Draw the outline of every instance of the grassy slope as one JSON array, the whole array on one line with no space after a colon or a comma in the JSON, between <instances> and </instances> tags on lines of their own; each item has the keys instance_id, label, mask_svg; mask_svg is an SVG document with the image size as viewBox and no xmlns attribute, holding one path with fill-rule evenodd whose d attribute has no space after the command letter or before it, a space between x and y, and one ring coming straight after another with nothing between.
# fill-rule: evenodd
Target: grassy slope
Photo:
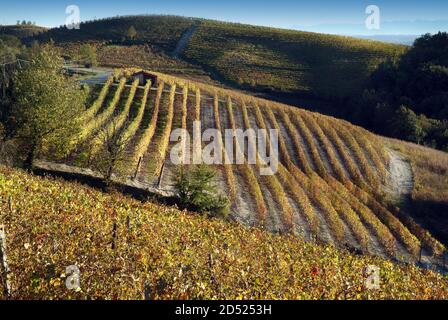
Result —
<instances>
[{"instance_id":1,"label":"grassy slope","mask_svg":"<svg viewBox=\"0 0 448 320\"><path fill-rule=\"evenodd\" d=\"M330 96L344 97L350 95L360 87L366 79L370 70L385 58L395 56L406 50L403 46L350 38L289 30L228 23L207 20L168 16L138 16L107 19L83 24L79 30L54 29L43 35L43 39L53 39L58 42L66 42L96 40L105 41L120 41L124 38L129 27L134 26L138 32L136 43L149 44L160 49L166 54L171 54L182 34L195 24L200 24L183 55L192 64L198 65L211 72L218 78L232 85L259 92L269 92L275 95L299 94L322 98Z\"/></svg>"},{"instance_id":2,"label":"grassy slope","mask_svg":"<svg viewBox=\"0 0 448 320\"><path fill-rule=\"evenodd\" d=\"M133 16L131 17L125 17L105 19L81 24L80 30L68 30L64 28L53 29L42 36L42 39L52 39L58 42L67 42L93 40L101 40L120 41L126 38L127 31L130 26L134 26L137 31L137 37L136 42L145 43L156 46L169 53L173 51L179 39L185 30L189 28L194 23L193 19L169 16Z\"/></svg>"},{"instance_id":3,"label":"grassy slope","mask_svg":"<svg viewBox=\"0 0 448 320\"><path fill-rule=\"evenodd\" d=\"M329 247L309 244L295 237L277 236L255 229L247 229L240 226L198 216L150 203L141 203L117 194L105 194L84 186L52 179L35 177L21 171L0 167L0 221L4 223L7 231L9 260L14 298L103 298L110 299L141 298L145 282L151 290L151 297L158 299L181 298L224 298L361 299L392 298L423 299L448 298L448 281L437 274L412 267L400 267L390 262L368 257L356 257ZM81 271L81 293L70 292L65 287L65 267L77 264ZM364 285L364 270L369 264L381 267L381 290L368 291ZM117 227L116 238L112 237L115 223Z\"/></svg>"},{"instance_id":4,"label":"grassy slope","mask_svg":"<svg viewBox=\"0 0 448 320\"><path fill-rule=\"evenodd\" d=\"M157 50L151 46L147 45L128 45L130 46L108 44L100 41L89 41L88 43L96 49L98 62L101 66L119 68L138 66L145 69L163 72L170 72L178 74L186 73L189 74L204 74L206 73L196 66L180 60L174 59L160 50ZM60 43L59 46L65 55L76 61L81 59L81 49L84 43L82 42L69 42L67 43Z\"/></svg>"},{"instance_id":5,"label":"grassy slope","mask_svg":"<svg viewBox=\"0 0 448 320\"><path fill-rule=\"evenodd\" d=\"M411 163L413 171L415 185L411 196L413 211L418 221L420 221L438 237L444 243L448 243L448 154L444 152L405 142L391 139L388 139L389 143L393 149L400 151Z\"/></svg>"},{"instance_id":6,"label":"grassy slope","mask_svg":"<svg viewBox=\"0 0 448 320\"><path fill-rule=\"evenodd\" d=\"M43 27L35 26L28 26L14 25L12 26L0 26L0 34L3 34L15 36L21 39L37 35L38 34L45 32L47 29Z\"/></svg>"},{"instance_id":7,"label":"grassy slope","mask_svg":"<svg viewBox=\"0 0 448 320\"><path fill-rule=\"evenodd\" d=\"M194 35L186 52L185 57L200 64L211 68L216 71L226 80L256 89L264 89L283 92L308 93L322 97L329 96L347 96L356 91L367 77L370 70L386 57L392 57L402 52L405 47L351 38L296 31L210 21L204 21Z\"/></svg>"}]
</instances>

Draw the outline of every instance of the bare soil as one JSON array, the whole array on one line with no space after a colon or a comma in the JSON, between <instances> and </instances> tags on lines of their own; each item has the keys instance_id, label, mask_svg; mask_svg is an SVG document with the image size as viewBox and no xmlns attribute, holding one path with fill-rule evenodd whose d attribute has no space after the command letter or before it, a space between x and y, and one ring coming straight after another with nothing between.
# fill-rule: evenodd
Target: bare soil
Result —
<instances>
[{"instance_id":1,"label":"bare soil","mask_svg":"<svg viewBox=\"0 0 448 320\"><path fill-rule=\"evenodd\" d=\"M388 151L390 157L389 174L389 182L386 189L390 194L394 200L403 205L409 201L409 197L412 192L414 183L412 169L411 164L402 157L396 152L391 150Z\"/></svg>"}]
</instances>

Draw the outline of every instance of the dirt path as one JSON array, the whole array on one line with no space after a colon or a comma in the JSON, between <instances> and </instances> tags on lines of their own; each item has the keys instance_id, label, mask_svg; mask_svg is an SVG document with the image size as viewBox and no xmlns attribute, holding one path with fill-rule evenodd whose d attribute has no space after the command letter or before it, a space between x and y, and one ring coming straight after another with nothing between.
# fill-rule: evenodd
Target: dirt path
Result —
<instances>
[{"instance_id":1,"label":"dirt path","mask_svg":"<svg viewBox=\"0 0 448 320\"><path fill-rule=\"evenodd\" d=\"M156 186L159 180L159 176L155 176L153 171L154 167L153 155L157 152L164 131L167 124L167 117L169 101L169 94L164 93L161 98L160 103L160 107L158 116L157 121L155 133L147 150L143 157L138 175L138 180L145 183L152 184Z\"/></svg>"},{"instance_id":2,"label":"dirt path","mask_svg":"<svg viewBox=\"0 0 448 320\"><path fill-rule=\"evenodd\" d=\"M411 193L412 193L414 183L413 178L412 168L409 162L407 161L394 151L388 150L390 157L390 163L389 170L390 176L388 185L387 190L400 205L405 205L409 202Z\"/></svg>"},{"instance_id":3,"label":"dirt path","mask_svg":"<svg viewBox=\"0 0 448 320\"><path fill-rule=\"evenodd\" d=\"M236 185L235 184L236 194L235 205L232 206L232 216L235 220L240 222L248 226L253 226L257 225L258 221L257 217L255 213L256 209L253 198L249 192L245 192L250 189L249 188L240 173L237 166L233 165L232 166L235 179ZM226 102L220 102L220 119L223 137L225 139L225 129L231 129L231 126L229 122L229 117L225 103Z\"/></svg>"},{"instance_id":4,"label":"dirt path","mask_svg":"<svg viewBox=\"0 0 448 320\"><path fill-rule=\"evenodd\" d=\"M194 25L191 27L186 31L184 33L179 40L175 49L172 54L172 57L177 59L182 54L189 42L194 33L197 29L199 25Z\"/></svg>"},{"instance_id":5,"label":"dirt path","mask_svg":"<svg viewBox=\"0 0 448 320\"><path fill-rule=\"evenodd\" d=\"M82 66L72 65L66 65L64 68L70 73L80 74L81 75L85 75L83 79L79 81L82 84L92 85L97 84L104 84L107 80L113 73L113 69L109 68L86 68Z\"/></svg>"},{"instance_id":6,"label":"dirt path","mask_svg":"<svg viewBox=\"0 0 448 320\"><path fill-rule=\"evenodd\" d=\"M161 183L160 188L168 190L174 190L175 178L177 172L178 166L174 165L171 160L171 152L173 147L179 143L177 142L170 142L165 156L165 165L163 168L161 178ZM182 127L182 95L176 95L174 102L174 116L173 120L172 131L173 131Z\"/></svg>"},{"instance_id":7,"label":"dirt path","mask_svg":"<svg viewBox=\"0 0 448 320\"><path fill-rule=\"evenodd\" d=\"M397 205L401 207L403 211L407 213L411 212L411 194L413 190L414 182L411 164L398 153L389 149L388 152L390 158L389 173L389 180L385 190L390 194ZM399 254L398 255L402 261L407 261L412 260L409 254L401 242L398 247ZM423 251L422 255L423 261L429 261L427 252Z\"/></svg>"},{"instance_id":8,"label":"dirt path","mask_svg":"<svg viewBox=\"0 0 448 320\"><path fill-rule=\"evenodd\" d=\"M236 182L236 195L235 206L232 206L232 210L231 214L234 219L239 222L247 226L252 227L258 225L258 219L256 213L256 207L253 200L251 196L247 191L249 188L246 183L244 179L237 170L234 170L234 174Z\"/></svg>"},{"instance_id":9,"label":"dirt path","mask_svg":"<svg viewBox=\"0 0 448 320\"><path fill-rule=\"evenodd\" d=\"M88 178L102 180L102 175L96 172L91 169L72 166L60 163L56 163L43 160L36 160L33 164L33 168L37 169L60 174L67 174L82 179ZM128 177L123 178L114 174L112 177L112 181L122 186L129 187L150 192L152 194L168 198L176 195L170 190L161 189L157 188L150 184L132 179Z\"/></svg>"}]
</instances>

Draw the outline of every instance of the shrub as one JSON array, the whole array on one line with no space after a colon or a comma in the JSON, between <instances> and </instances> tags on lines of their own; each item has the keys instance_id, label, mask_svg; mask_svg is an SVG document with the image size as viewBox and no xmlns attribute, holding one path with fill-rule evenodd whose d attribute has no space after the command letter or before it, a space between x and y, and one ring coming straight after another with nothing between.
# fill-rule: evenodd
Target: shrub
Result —
<instances>
[{"instance_id":1,"label":"shrub","mask_svg":"<svg viewBox=\"0 0 448 320\"><path fill-rule=\"evenodd\" d=\"M80 62L84 64L84 66L88 68L92 67L96 67L98 65L97 54L95 48L89 44L84 44L86 45L83 45L80 51Z\"/></svg>"},{"instance_id":2,"label":"shrub","mask_svg":"<svg viewBox=\"0 0 448 320\"><path fill-rule=\"evenodd\" d=\"M185 208L215 217L227 218L229 211L229 200L224 196L219 194L217 187L214 181L217 173L204 164L187 169L183 165L179 168L176 175L175 188L178 194L180 200L180 204Z\"/></svg>"}]
</instances>

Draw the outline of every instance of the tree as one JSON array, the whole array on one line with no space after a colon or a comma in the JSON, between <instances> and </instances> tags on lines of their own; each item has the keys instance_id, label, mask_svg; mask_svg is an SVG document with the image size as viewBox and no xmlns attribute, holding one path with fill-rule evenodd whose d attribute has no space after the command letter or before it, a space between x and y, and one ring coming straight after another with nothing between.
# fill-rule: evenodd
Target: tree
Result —
<instances>
[{"instance_id":1,"label":"tree","mask_svg":"<svg viewBox=\"0 0 448 320\"><path fill-rule=\"evenodd\" d=\"M63 62L55 48L49 44L42 47L32 58L29 64L23 69L19 70L14 80L13 92L15 117L17 121L16 135L23 143L26 154L25 166L30 169L38 152L51 150L53 155L64 155L71 144L70 140L80 129L79 116L85 108L86 94L75 80L66 76L63 70Z\"/></svg>"},{"instance_id":2,"label":"tree","mask_svg":"<svg viewBox=\"0 0 448 320\"><path fill-rule=\"evenodd\" d=\"M28 60L32 59L35 55L36 57L42 49L40 44L39 41L35 40L33 40L30 47L27 47L26 51L25 52L25 59Z\"/></svg>"},{"instance_id":3,"label":"tree","mask_svg":"<svg viewBox=\"0 0 448 320\"><path fill-rule=\"evenodd\" d=\"M448 83L448 33L440 33L433 35L425 35L417 39L412 47L396 61L389 60L379 65L372 75L372 85L377 91L385 93L384 97L386 101L397 109L400 105L404 104L415 112L420 113L432 118L440 118L440 112L446 105L446 100L441 100L441 97L446 94ZM433 99L439 102L435 105L431 104ZM405 103L403 99L407 100Z\"/></svg>"},{"instance_id":4,"label":"tree","mask_svg":"<svg viewBox=\"0 0 448 320\"><path fill-rule=\"evenodd\" d=\"M94 169L98 171L102 176L105 184L107 188L111 187L113 182L112 179L114 174L120 175L123 170L129 163L129 158L125 148L133 137L126 138L122 136L117 120L113 119L111 124L101 129L98 135L98 139L95 140L95 143L99 143L101 150L95 157L92 162ZM126 123L123 127L127 127Z\"/></svg>"},{"instance_id":5,"label":"tree","mask_svg":"<svg viewBox=\"0 0 448 320\"><path fill-rule=\"evenodd\" d=\"M86 45L83 45L80 51L81 61L87 68L98 66L97 55L95 48L89 44L84 44Z\"/></svg>"},{"instance_id":6,"label":"tree","mask_svg":"<svg viewBox=\"0 0 448 320\"><path fill-rule=\"evenodd\" d=\"M17 55L20 53L21 49L21 43L19 39L13 36L5 35L0 35L0 63L8 63L14 61Z\"/></svg>"},{"instance_id":7,"label":"tree","mask_svg":"<svg viewBox=\"0 0 448 320\"><path fill-rule=\"evenodd\" d=\"M6 130L3 124L0 121L0 164L8 165L9 166L13 166L16 158L16 155L18 151L17 145L14 140L9 139L8 141Z\"/></svg>"},{"instance_id":8,"label":"tree","mask_svg":"<svg viewBox=\"0 0 448 320\"><path fill-rule=\"evenodd\" d=\"M7 91L10 87L12 76L15 71L16 65L10 64L15 61L17 56L21 53L20 47L21 43L19 39L13 36L5 35L0 35L0 64L9 63L9 65L4 65L0 66L0 107L2 107L0 110L0 122L2 119L2 110L5 104Z\"/></svg>"},{"instance_id":9,"label":"tree","mask_svg":"<svg viewBox=\"0 0 448 320\"><path fill-rule=\"evenodd\" d=\"M20 48L22 45L22 44L19 38L16 37L11 35L0 35L0 44L6 45L10 47L16 48Z\"/></svg>"},{"instance_id":10,"label":"tree","mask_svg":"<svg viewBox=\"0 0 448 320\"><path fill-rule=\"evenodd\" d=\"M446 145L443 126L440 122L448 117L448 33L440 32L433 35L427 34L422 36L415 41L413 46L404 52L401 56L394 59L389 59L380 64L372 74L368 88L360 99L352 99L351 105L358 112L351 112L352 120L378 133L390 135L394 137L441 148Z\"/></svg>"},{"instance_id":11,"label":"tree","mask_svg":"<svg viewBox=\"0 0 448 320\"><path fill-rule=\"evenodd\" d=\"M135 40L137 36L137 31L134 26L131 26L127 31L126 35L127 39L131 40Z\"/></svg>"},{"instance_id":12,"label":"tree","mask_svg":"<svg viewBox=\"0 0 448 320\"><path fill-rule=\"evenodd\" d=\"M418 116L411 110L405 106L402 105L396 112L395 118L392 122L392 127L391 129L395 137L396 137L418 143L420 143L425 136L425 132L422 127Z\"/></svg>"},{"instance_id":13,"label":"tree","mask_svg":"<svg viewBox=\"0 0 448 320\"><path fill-rule=\"evenodd\" d=\"M229 208L229 202L227 198L219 194L215 183L216 173L204 164L188 169L182 166L178 170L176 175L175 188L179 197L181 205L185 208L212 216L216 216L227 217Z\"/></svg>"}]
</instances>

